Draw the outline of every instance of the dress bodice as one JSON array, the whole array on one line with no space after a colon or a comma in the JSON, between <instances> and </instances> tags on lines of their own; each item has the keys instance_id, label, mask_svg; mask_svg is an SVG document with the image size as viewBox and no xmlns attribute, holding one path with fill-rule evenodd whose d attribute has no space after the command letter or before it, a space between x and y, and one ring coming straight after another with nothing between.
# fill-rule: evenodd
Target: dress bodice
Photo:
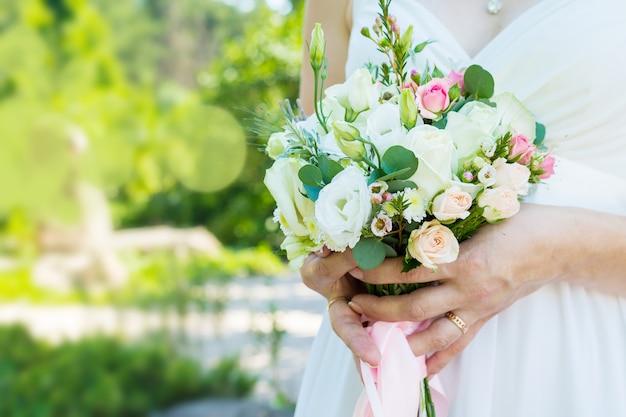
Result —
<instances>
[{"instance_id":1,"label":"dress bodice","mask_svg":"<svg viewBox=\"0 0 626 417\"><path fill-rule=\"evenodd\" d=\"M473 63L480 64L494 75L497 91L510 91L520 98L547 128L546 144L554 148L556 154L612 175L620 175L626 155L626 124L621 110L626 107L626 78L621 75L626 65L626 32L621 27L626 16L626 2L613 0L544 0L526 11L506 27L474 57L470 56L442 23L416 0L393 0L390 9L404 30L409 24L414 26L414 41L419 42L429 39L434 41L412 59L413 66L419 70L427 64L436 65L445 72L450 69L459 69ZM377 52L373 43L359 33L362 27L373 25L372 17L378 12L378 2L369 0L353 0L353 25L346 72L350 73L367 62L378 62L385 57ZM604 12L600 14L594 13L594 20L587 19L598 7Z\"/></svg>"}]
</instances>

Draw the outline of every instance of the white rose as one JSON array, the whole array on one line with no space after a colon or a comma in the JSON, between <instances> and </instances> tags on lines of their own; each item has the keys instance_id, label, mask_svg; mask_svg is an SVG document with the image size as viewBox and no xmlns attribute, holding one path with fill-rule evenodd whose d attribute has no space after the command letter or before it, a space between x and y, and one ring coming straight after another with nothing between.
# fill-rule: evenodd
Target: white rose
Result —
<instances>
[{"instance_id":1,"label":"white rose","mask_svg":"<svg viewBox=\"0 0 626 417\"><path fill-rule=\"evenodd\" d=\"M360 113L376 106L378 97L377 87L374 83L370 73L366 68L361 68L352 73L346 82L334 85L326 89L325 94L330 97L335 97L342 107L346 108L346 121L352 121Z\"/></svg>"},{"instance_id":2,"label":"white rose","mask_svg":"<svg viewBox=\"0 0 626 417\"><path fill-rule=\"evenodd\" d=\"M303 165L307 164L303 161L295 158L279 158L273 164L266 172L264 183L277 204L277 218L283 232L287 235L308 236L309 231L305 224L304 219L313 215L315 208L314 203L307 197L303 195L302 185L298 177L298 172Z\"/></svg>"},{"instance_id":3,"label":"white rose","mask_svg":"<svg viewBox=\"0 0 626 417\"><path fill-rule=\"evenodd\" d=\"M496 142L491 133L487 131L477 122L470 119L464 115L453 112L449 112L447 118L447 123L445 129L451 136L457 148L459 159L469 158L474 156L484 143Z\"/></svg>"},{"instance_id":4,"label":"white rose","mask_svg":"<svg viewBox=\"0 0 626 417\"><path fill-rule=\"evenodd\" d=\"M492 134L499 124L500 122L500 117L496 108L482 102L476 101L471 101L463 106L458 112L458 114L464 115L470 120L478 124L484 132Z\"/></svg>"},{"instance_id":5,"label":"white rose","mask_svg":"<svg viewBox=\"0 0 626 417\"><path fill-rule=\"evenodd\" d=\"M377 108L369 114L367 120L366 135L369 139L377 148L382 156L389 147L397 145L402 145L407 133L400 120L399 105L386 102Z\"/></svg>"},{"instance_id":6,"label":"white rose","mask_svg":"<svg viewBox=\"0 0 626 417\"><path fill-rule=\"evenodd\" d=\"M521 134L525 136L531 144L536 138L536 124L535 119L530 111L511 93L502 93L490 99L495 102L502 126L516 134Z\"/></svg>"},{"instance_id":7,"label":"white rose","mask_svg":"<svg viewBox=\"0 0 626 417\"><path fill-rule=\"evenodd\" d=\"M419 125L409 131L406 140L406 148L414 152L419 161L417 171L411 178L422 192L427 200L431 200L439 191L448 187L453 178L453 174L456 170L456 166L457 162L456 157L455 146L449 133L444 130L438 129L430 125Z\"/></svg>"},{"instance_id":8,"label":"white rose","mask_svg":"<svg viewBox=\"0 0 626 417\"><path fill-rule=\"evenodd\" d=\"M512 189L504 187L499 187L491 189L486 189L478 198L478 203L480 207L484 207L483 216L488 222L493 223L510 217L516 214L520 209L520 205L517 193Z\"/></svg>"},{"instance_id":9,"label":"white rose","mask_svg":"<svg viewBox=\"0 0 626 417\"><path fill-rule=\"evenodd\" d=\"M526 195L528 192L528 183L530 176L530 171L528 167L518 163L507 163L506 158L499 158L492 164L496 171L495 182L494 186L497 187L502 187L501 186L513 189L518 195Z\"/></svg>"},{"instance_id":10,"label":"white rose","mask_svg":"<svg viewBox=\"0 0 626 417\"><path fill-rule=\"evenodd\" d=\"M432 205L432 213L440 221L446 221L467 218L470 214L469 210L472 204L472 196L468 193L461 190L457 185L449 188L442 193L436 196Z\"/></svg>"},{"instance_id":11,"label":"white rose","mask_svg":"<svg viewBox=\"0 0 626 417\"><path fill-rule=\"evenodd\" d=\"M321 234L325 240L326 245L333 251L343 251L348 247L354 247L359 240L363 227L369 223L372 209L371 204L371 194L364 173L357 167L349 166L334 177L330 184L326 185L320 192L318 199L315 204L315 214Z\"/></svg>"},{"instance_id":12,"label":"white rose","mask_svg":"<svg viewBox=\"0 0 626 417\"><path fill-rule=\"evenodd\" d=\"M282 131L273 133L268 140L266 148L266 152L270 158L275 160L283 154L289 143L288 136L286 132Z\"/></svg>"},{"instance_id":13,"label":"white rose","mask_svg":"<svg viewBox=\"0 0 626 417\"><path fill-rule=\"evenodd\" d=\"M424 222L419 229L413 230L409 237L407 249L409 255L416 259L424 266L433 270L436 270L438 264L454 262L457 259L459 251L459 243L451 230L436 220L433 220L428 222Z\"/></svg>"}]
</instances>

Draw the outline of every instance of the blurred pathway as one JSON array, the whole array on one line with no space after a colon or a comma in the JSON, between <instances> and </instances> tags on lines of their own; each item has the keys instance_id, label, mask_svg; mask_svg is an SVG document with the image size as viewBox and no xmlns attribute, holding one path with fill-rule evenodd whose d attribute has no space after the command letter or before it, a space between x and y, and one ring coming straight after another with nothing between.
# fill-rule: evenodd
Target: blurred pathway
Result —
<instances>
[{"instance_id":1,"label":"blurred pathway","mask_svg":"<svg viewBox=\"0 0 626 417\"><path fill-rule=\"evenodd\" d=\"M208 287L207 292L215 291L227 300L226 308L221 316L204 313L190 313L183 324L183 333L187 338L193 350L208 367L226 355L240 354L244 367L261 377L253 399L265 403L271 403L276 396L271 381L277 381L279 388L290 400L295 401L308 354L309 348L320 324L326 303L321 296L306 288L297 275L272 278L245 278L235 279L225 287ZM76 338L89 333L121 333L134 337L158 328L162 319L158 314L137 310L117 311L111 307L70 305L66 306L45 306L22 303L0 304L0 323L20 322L26 324L36 336L53 341ZM280 342L278 367L272 368L270 343L272 335L279 335L271 330L275 328L286 331ZM173 319L169 325L181 329Z\"/></svg>"}]
</instances>

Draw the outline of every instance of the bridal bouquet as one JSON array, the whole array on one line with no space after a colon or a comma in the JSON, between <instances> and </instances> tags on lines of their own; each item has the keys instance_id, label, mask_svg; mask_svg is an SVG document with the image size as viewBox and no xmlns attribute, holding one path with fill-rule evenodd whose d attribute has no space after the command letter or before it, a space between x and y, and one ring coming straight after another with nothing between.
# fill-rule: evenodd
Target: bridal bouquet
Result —
<instances>
[{"instance_id":1,"label":"bridal bouquet","mask_svg":"<svg viewBox=\"0 0 626 417\"><path fill-rule=\"evenodd\" d=\"M282 244L292 267L299 267L308 254L325 246L336 252L351 248L358 265L364 269L376 268L386 257L403 256L405 271L420 266L435 270L439 264L456 261L460 242L470 237L482 224L499 222L516 214L520 208L520 199L527 195L532 185L553 174L554 159L542 145L544 130L525 106L511 93L494 94L494 80L489 72L477 65L445 74L437 68L407 69L410 55L419 53L429 42L412 45L412 26L402 33L394 17L388 13L390 0L379 0L381 12L372 28L363 28L362 34L372 40L380 52L388 56L388 62L356 70L345 83L324 88L327 63L322 28L316 24L310 45L310 62L315 75L315 114L308 117L288 104L282 106L287 119L283 129L270 136L265 151L275 162L266 172L265 183L276 202L275 218L286 236ZM369 292L381 295L407 293L417 287L405 284L369 286ZM426 384L419 407L431 417L435 412L423 399L429 395Z\"/></svg>"}]
</instances>

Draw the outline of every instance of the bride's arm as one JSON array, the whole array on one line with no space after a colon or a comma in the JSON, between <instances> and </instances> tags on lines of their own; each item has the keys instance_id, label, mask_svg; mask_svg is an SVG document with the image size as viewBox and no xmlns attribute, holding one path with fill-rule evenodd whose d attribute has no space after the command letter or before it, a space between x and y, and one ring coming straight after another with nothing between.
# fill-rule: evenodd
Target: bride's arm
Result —
<instances>
[{"instance_id":1,"label":"bride's arm","mask_svg":"<svg viewBox=\"0 0 626 417\"><path fill-rule=\"evenodd\" d=\"M429 373L436 373L466 346L486 321L522 297L550 282L561 281L579 285L606 293L626 297L626 217L583 209L525 204L518 214L500 224L483 226L473 237L462 244L458 260L449 264L441 264L435 273L423 267L401 274L401 258L388 259L377 269L366 271L356 269L352 263L333 260L332 265L342 265L343 271L336 271L328 261L330 257L351 258L350 253L333 254L325 258L313 256L301 270L304 282L311 286L311 282L323 283L343 273L371 283L400 282L422 282L439 281L439 286L426 287L407 295L388 297L379 297L363 294L354 295L350 304L354 310L374 319L391 321L435 319L428 329L409 338L415 355L437 352L428 359ZM346 334L343 327L350 317L343 308L332 308L330 314L335 330L358 357L375 361L371 346ZM453 311L469 325L469 331L463 335L451 321L441 316L448 311Z\"/></svg>"},{"instance_id":2,"label":"bride's arm","mask_svg":"<svg viewBox=\"0 0 626 417\"><path fill-rule=\"evenodd\" d=\"M313 111L313 72L309 64L308 45L310 41L311 33L316 23L321 23L327 40L326 49L326 54L328 61L328 77L324 85L328 86L345 81L344 65L346 61L351 21L351 0L307 0L306 4L303 34L303 56L300 86L300 96L305 112L310 115Z\"/></svg>"}]
</instances>

